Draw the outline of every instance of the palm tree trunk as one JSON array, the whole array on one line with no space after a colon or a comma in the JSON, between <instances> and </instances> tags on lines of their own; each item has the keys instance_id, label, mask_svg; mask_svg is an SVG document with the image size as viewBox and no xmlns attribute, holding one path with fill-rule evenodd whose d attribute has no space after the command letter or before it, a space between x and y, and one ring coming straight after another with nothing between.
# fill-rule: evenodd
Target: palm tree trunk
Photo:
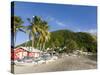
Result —
<instances>
[{"instance_id":1,"label":"palm tree trunk","mask_svg":"<svg viewBox=\"0 0 100 75\"><path fill-rule=\"evenodd\" d=\"M27 40L25 43L25 47L27 47Z\"/></svg>"},{"instance_id":2,"label":"palm tree trunk","mask_svg":"<svg viewBox=\"0 0 100 75\"><path fill-rule=\"evenodd\" d=\"M43 47L43 51L45 51L45 43L44 41Z\"/></svg>"},{"instance_id":3,"label":"palm tree trunk","mask_svg":"<svg viewBox=\"0 0 100 75\"><path fill-rule=\"evenodd\" d=\"M17 32L15 32L14 35L14 49L16 45L16 38Z\"/></svg>"},{"instance_id":4,"label":"palm tree trunk","mask_svg":"<svg viewBox=\"0 0 100 75\"><path fill-rule=\"evenodd\" d=\"M39 49L39 43L40 43L38 39L36 47Z\"/></svg>"},{"instance_id":5,"label":"palm tree trunk","mask_svg":"<svg viewBox=\"0 0 100 75\"><path fill-rule=\"evenodd\" d=\"M34 46L34 35L32 38L32 49Z\"/></svg>"},{"instance_id":6,"label":"palm tree trunk","mask_svg":"<svg viewBox=\"0 0 100 75\"><path fill-rule=\"evenodd\" d=\"M16 38L14 34L13 46L15 49Z\"/></svg>"},{"instance_id":7,"label":"palm tree trunk","mask_svg":"<svg viewBox=\"0 0 100 75\"><path fill-rule=\"evenodd\" d=\"M42 48L42 44L40 42L40 51Z\"/></svg>"}]
</instances>

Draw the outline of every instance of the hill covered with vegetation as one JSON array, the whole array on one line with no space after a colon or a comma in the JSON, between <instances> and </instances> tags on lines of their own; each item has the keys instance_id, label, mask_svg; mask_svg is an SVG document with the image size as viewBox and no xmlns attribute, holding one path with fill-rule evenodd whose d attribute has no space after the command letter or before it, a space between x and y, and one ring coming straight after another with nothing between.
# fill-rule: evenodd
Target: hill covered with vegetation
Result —
<instances>
[{"instance_id":1,"label":"hill covered with vegetation","mask_svg":"<svg viewBox=\"0 0 100 75\"><path fill-rule=\"evenodd\" d=\"M59 31L55 31L51 32L50 40L47 42L46 41L45 48L45 49L50 48L54 49L55 51L62 52L73 52L75 50L82 50L83 51L96 53L97 51L97 43L96 36L94 36L88 33L82 32L75 32L68 30L57 30ZM27 47L32 45L31 41L29 41L24 43L20 45L17 46L27 46ZM34 47L38 48L37 44L38 40L35 40L35 45L34 43L35 46ZM56 49L59 48L63 49L64 50Z\"/></svg>"}]
</instances>

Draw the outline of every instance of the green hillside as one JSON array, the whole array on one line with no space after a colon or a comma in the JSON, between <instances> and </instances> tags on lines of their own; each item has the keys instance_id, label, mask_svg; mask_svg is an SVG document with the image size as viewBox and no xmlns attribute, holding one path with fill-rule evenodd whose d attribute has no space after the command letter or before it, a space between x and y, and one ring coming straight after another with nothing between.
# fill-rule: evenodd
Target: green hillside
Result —
<instances>
[{"instance_id":1,"label":"green hillside","mask_svg":"<svg viewBox=\"0 0 100 75\"><path fill-rule=\"evenodd\" d=\"M73 52L73 50L81 50L91 52L97 52L97 40L94 38L96 37L88 33L82 32L75 32L68 30L59 30L57 31L51 32L51 37L49 41L47 43L46 41L45 49L49 48L53 48L55 51L59 51L60 53L60 50L56 49L59 47L60 48L64 48L62 51L63 52ZM17 46L31 46L32 45L31 41L29 41L24 43L20 45ZM35 41L35 47L38 48L37 46L37 42L38 42L36 38Z\"/></svg>"}]
</instances>

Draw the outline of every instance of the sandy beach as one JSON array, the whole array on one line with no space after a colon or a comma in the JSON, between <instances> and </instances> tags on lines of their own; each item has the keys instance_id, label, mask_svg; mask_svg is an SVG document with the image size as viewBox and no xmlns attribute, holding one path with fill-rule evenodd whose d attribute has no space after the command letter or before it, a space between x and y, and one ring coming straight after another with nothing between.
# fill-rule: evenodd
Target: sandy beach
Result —
<instances>
[{"instance_id":1,"label":"sandy beach","mask_svg":"<svg viewBox=\"0 0 100 75\"><path fill-rule=\"evenodd\" d=\"M26 65L14 65L14 71L15 69L14 73L16 74L31 73L47 72L51 72L62 71L68 71L77 70L81 70L96 69L97 67L97 62L95 60L91 60L91 59L85 57L71 56L67 56L56 60L55 61L44 64L32 65L34 64Z\"/></svg>"}]
</instances>

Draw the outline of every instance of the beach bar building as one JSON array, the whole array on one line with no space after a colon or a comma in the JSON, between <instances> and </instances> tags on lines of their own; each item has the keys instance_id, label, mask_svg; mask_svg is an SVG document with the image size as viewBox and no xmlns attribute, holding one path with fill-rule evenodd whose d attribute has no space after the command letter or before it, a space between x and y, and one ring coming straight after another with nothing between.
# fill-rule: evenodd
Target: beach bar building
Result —
<instances>
[{"instance_id":1,"label":"beach bar building","mask_svg":"<svg viewBox=\"0 0 100 75\"><path fill-rule=\"evenodd\" d=\"M12 48L11 53L11 59L14 60L23 59L23 58L28 56L29 57L33 57L34 58L39 57L42 51L35 49L31 47L30 48L28 47L17 47L19 48L15 48L14 51Z\"/></svg>"}]
</instances>

